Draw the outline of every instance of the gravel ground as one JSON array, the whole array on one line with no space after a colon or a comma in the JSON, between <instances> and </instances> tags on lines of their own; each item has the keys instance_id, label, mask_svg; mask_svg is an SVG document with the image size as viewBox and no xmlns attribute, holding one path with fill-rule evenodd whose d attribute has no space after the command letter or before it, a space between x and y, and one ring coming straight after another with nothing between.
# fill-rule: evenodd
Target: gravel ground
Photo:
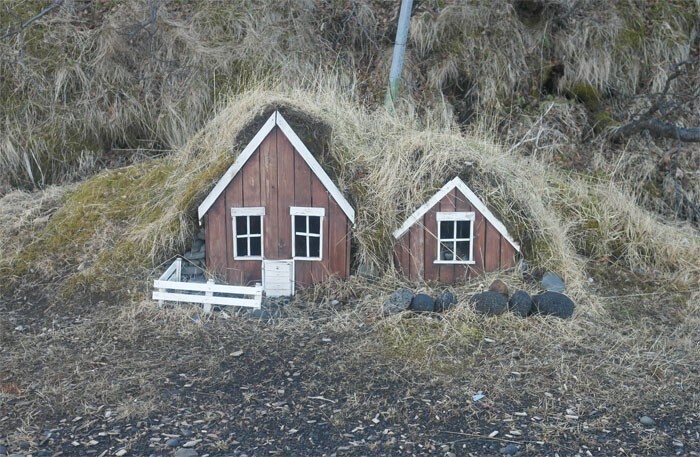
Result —
<instances>
[{"instance_id":1,"label":"gravel ground","mask_svg":"<svg viewBox=\"0 0 700 457\"><path fill-rule=\"evenodd\" d=\"M522 327L545 334L558 331L554 319L485 318L469 314L388 321L355 304L344 304L346 310L313 309L314 304L292 303L287 317L266 323L235 315L203 316L193 309L159 309L150 303L130 310L96 306L92 314L23 312L33 307L6 303L0 309L3 348L0 367L0 455L31 456L321 456L371 456L418 455L459 456L519 455L565 456L572 455L700 455L700 419L695 359L684 359L652 376L635 372L619 376L613 369L628 362L616 360L571 338L557 348L533 332L532 351L524 341L518 356L513 356L512 341L523 338ZM438 331L464 322L479 329L462 348L455 343L438 344L435 353L417 350L435 343L419 333L412 341L410 322ZM411 351L404 353L388 336L399 325ZM567 372L574 360L587 361L579 371ZM435 355L450 352L450 364ZM608 349L623 357L626 347ZM546 349L537 349L536 342L542 339Z\"/></svg>"}]
</instances>

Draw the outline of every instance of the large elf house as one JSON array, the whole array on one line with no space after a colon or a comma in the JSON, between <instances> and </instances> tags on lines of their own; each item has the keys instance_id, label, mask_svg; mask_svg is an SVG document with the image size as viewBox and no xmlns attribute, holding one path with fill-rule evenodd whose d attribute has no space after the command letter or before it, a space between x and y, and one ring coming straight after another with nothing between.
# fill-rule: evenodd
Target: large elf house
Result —
<instances>
[{"instance_id":1,"label":"large elf house","mask_svg":"<svg viewBox=\"0 0 700 457\"><path fill-rule=\"evenodd\" d=\"M401 271L411 280L437 281L449 284L459 282L484 273L513 267L520 248L510 235L504 225L458 176L445 185L425 203L409 216L400 228L395 231L394 258Z\"/></svg>"},{"instance_id":2,"label":"large elf house","mask_svg":"<svg viewBox=\"0 0 700 457\"><path fill-rule=\"evenodd\" d=\"M198 208L198 215L205 228L207 268L222 275L229 284L244 285L262 284L267 296L293 295L296 288L319 282L331 276L347 278L350 268L350 238L355 216L354 210L333 181L279 112L274 112L217 183Z\"/></svg>"}]
</instances>

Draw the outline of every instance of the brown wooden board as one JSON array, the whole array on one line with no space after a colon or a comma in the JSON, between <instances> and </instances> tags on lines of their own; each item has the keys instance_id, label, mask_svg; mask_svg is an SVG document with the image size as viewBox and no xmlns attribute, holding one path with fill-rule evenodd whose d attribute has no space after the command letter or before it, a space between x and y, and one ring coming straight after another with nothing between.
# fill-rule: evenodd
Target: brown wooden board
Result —
<instances>
[{"instance_id":1,"label":"brown wooden board","mask_svg":"<svg viewBox=\"0 0 700 457\"><path fill-rule=\"evenodd\" d=\"M294 204L294 184L295 180L294 171L294 149L289 141L279 128L276 128L278 163L278 205L277 220L279 237L276 257L268 257L274 259L286 260L292 258L292 250L291 217L288 209Z\"/></svg>"},{"instance_id":2,"label":"brown wooden board","mask_svg":"<svg viewBox=\"0 0 700 457\"><path fill-rule=\"evenodd\" d=\"M439 280L439 266L435 262L437 258L437 235L438 237L436 217L437 211L435 206L425 214L423 219L425 228L424 241L424 249L423 253L424 259L424 271L425 269L424 279L427 280L434 281Z\"/></svg>"},{"instance_id":3,"label":"brown wooden board","mask_svg":"<svg viewBox=\"0 0 700 457\"><path fill-rule=\"evenodd\" d=\"M464 282L471 276L473 276L473 265L455 265L455 283ZM455 211L462 212L472 212L473 208L471 204L465 196L459 191L455 190Z\"/></svg>"},{"instance_id":4,"label":"brown wooden board","mask_svg":"<svg viewBox=\"0 0 700 457\"><path fill-rule=\"evenodd\" d=\"M485 241L486 237L486 220L480 212L475 210L475 218L473 234L474 236L473 244L474 244L473 250L475 264L472 267L475 274L482 274L484 270Z\"/></svg>"},{"instance_id":5,"label":"brown wooden board","mask_svg":"<svg viewBox=\"0 0 700 457\"><path fill-rule=\"evenodd\" d=\"M500 265L502 269L507 269L511 268L515 266L515 259L516 251L514 247L504 238L506 237L501 237L501 245L500 254L501 256L500 261Z\"/></svg>"},{"instance_id":6,"label":"brown wooden board","mask_svg":"<svg viewBox=\"0 0 700 457\"><path fill-rule=\"evenodd\" d=\"M311 262L312 274L312 282L314 283L322 281L327 277L330 266L330 261L328 245L329 235L329 220L330 212L328 207L329 199L328 193L324 186L313 173L311 176L312 200L311 206L315 208L325 208L325 217L322 218L322 233L321 260Z\"/></svg>"},{"instance_id":7,"label":"brown wooden board","mask_svg":"<svg viewBox=\"0 0 700 457\"><path fill-rule=\"evenodd\" d=\"M419 281L423 279L425 270L424 269L424 235L423 218L409 229L410 249L410 273L409 278L414 281Z\"/></svg>"},{"instance_id":8,"label":"brown wooden board","mask_svg":"<svg viewBox=\"0 0 700 457\"><path fill-rule=\"evenodd\" d=\"M295 206L302 206L306 207L311 206L311 170L301 156L297 152L294 155L294 202ZM304 287L312 283L312 261L300 260L295 260L295 281L300 287ZM292 235L291 243L294 243L293 234Z\"/></svg>"},{"instance_id":9,"label":"brown wooden board","mask_svg":"<svg viewBox=\"0 0 700 457\"><path fill-rule=\"evenodd\" d=\"M260 149L258 149L250 158L243 167L241 171L243 179L243 207L255 207L262 206L261 197L260 155ZM243 271L243 285L251 285L256 282L260 282L262 278L262 268L261 261L254 260L239 261L240 267Z\"/></svg>"},{"instance_id":10,"label":"brown wooden board","mask_svg":"<svg viewBox=\"0 0 700 457\"><path fill-rule=\"evenodd\" d=\"M485 256L484 271L489 272L497 270L500 268L500 253L501 235L491 223L487 223L485 246Z\"/></svg>"},{"instance_id":11,"label":"brown wooden board","mask_svg":"<svg viewBox=\"0 0 700 457\"><path fill-rule=\"evenodd\" d=\"M209 270L225 275L227 266L225 248L226 244L225 240L226 232L225 221L222 216L224 203L223 198L219 198L210 209L205 220L206 254L206 265ZM220 246L224 246L223 250Z\"/></svg>"},{"instance_id":12,"label":"brown wooden board","mask_svg":"<svg viewBox=\"0 0 700 457\"><path fill-rule=\"evenodd\" d=\"M455 276L455 268L454 264L439 264L439 278L442 283L450 284L454 282ZM442 212L455 212L455 194L456 190L453 190L439 201L439 210Z\"/></svg>"},{"instance_id":13,"label":"brown wooden board","mask_svg":"<svg viewBox=\"0 0 700 457\"><path fill-rule=\"evenodd\" d=\"M277 138L274 129L263 141L260 146L260 168L261 190L261 205L265 207L263 243L263 252L264 258L277 259L278 239L280 238L278 218L278 187Z\"/></svg>"},{"instance_id":14,"label":"brown wooden board","mask_svg":"<svg viewBox=\"0 0 700 457\"><path fill-rule=\"evenodd\" d=\"M400 238L395 241L395 256L396 266L397 270L407 277L411 276L410 275L410 257L409 234L405 232Z\"/></svg>"},{"instance_id":15,"label":"brown wooden board","mask_svg":"<svg viewBox=\"0 0 700 457\"><path fill-rule=\"evenodd\" d=\"M346 233L347 227L347 218L337 203L331 198L329 198L328 207L328 218L329 222L328 237L329 256L328 254L330 272L341 278L346 278L349 273L347 266L347 260L349 252L347 249L347 243L350 234Z\"/></svg>"},{"instance_id":16,"label":"brown wooden board","mask_svg":"<svg viewBox=\"0 0 700 457\"><path fill-rule=\"evenodd\" d=\"M224 193L225 203L225 213L222 217L225 219L226 231L226 238L225 243L226 247L227 271L227 280L230 284L241 285L245 285L245 263L250 261L235 260L233 256L233 221L231 215L231 208L238 208L243 207L243 179L242 175L238 175L233 180Z\"/></svg>"}]
</instances>

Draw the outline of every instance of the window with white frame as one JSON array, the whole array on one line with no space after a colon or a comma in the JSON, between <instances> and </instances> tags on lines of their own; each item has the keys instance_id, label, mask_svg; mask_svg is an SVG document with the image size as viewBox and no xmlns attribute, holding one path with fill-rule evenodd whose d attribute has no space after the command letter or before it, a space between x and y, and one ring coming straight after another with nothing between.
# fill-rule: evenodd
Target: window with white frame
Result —
<instances>
[{"instance_id":1,"label":"window with white frame","mask_svg":"<svg viewBox=\"0 0 700 457\"><path fill-rule=\"evenodd\" d=\"M232 208L231 213L233 225L234 255L235 259L263 259L263 221L265 214L265 207L251 207L249 208Z\"/></svg>"},{"instance_id":2,"label":"window with white frame","mask_svg":"<svg viewBox=\"0 0 700 457\"><path fill-rule=\"evenodd\" d=\"M292 220L293 248L293 257L296 259L320 260L322 256L322 249L321 249L323 237L322 229L325 212L325 208L297 207L290 207L290 213Z\"/></svg>"},{"instance_id":3,"label":"window with white frame","mask_svg":"<svg viewBox=\"0 0 700 457\"><path fill-rule=\"evenodd\" d=\"M437 255L436 263L446 263L469 264L474 263L473 252L473 229L475 213L471 212L437 212L436 217L438 226Z\"/></svg>"}]
</instances>

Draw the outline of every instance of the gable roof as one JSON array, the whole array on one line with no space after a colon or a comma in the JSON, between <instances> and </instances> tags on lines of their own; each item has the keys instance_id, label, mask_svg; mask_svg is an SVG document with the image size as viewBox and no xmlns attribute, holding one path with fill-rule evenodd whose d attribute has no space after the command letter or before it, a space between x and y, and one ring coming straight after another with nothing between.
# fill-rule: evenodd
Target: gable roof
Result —
<instances>
[{"instance_id":1,"label":"gable roof","mask_svg":"<svg viewBox=\"0 0 700 457\"><path fill-rule=\"evenodd\" d=\"M284 134L331 195L351 222L354 224L355 211L341 192L301 140L278 111L275 111L220 179L198 208L198 217L200 221L207 212L258 148L267 135L277 126Z\"/></svg>"},{"instance_id":2,"label":"gable roof","mask_svg":"<svg viewBox=\"0 0 700 457\"><path fill-rule=\"evenodd\" d=\"M409 228L419 220L434 206L444 197L454 189L459 190L468 200L493 226L519 253L520 247L509 234L506 228L474 193L459 177L455 177L445 185L425 203L409 216L402 226L393 233L394 237L397 239L409 230Z\"/></svg>"}]
</instances>

